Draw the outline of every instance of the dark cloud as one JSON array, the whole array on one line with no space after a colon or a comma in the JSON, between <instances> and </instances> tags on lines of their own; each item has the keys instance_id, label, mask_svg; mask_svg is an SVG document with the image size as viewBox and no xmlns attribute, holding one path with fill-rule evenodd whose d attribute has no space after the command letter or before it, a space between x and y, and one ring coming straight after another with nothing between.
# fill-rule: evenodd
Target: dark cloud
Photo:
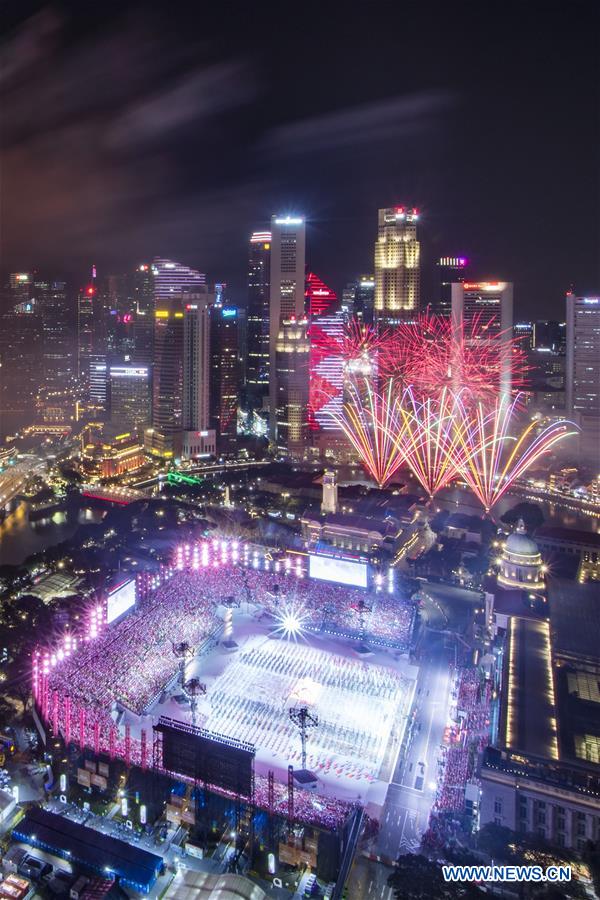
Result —
<instances>
[{"instance_id":1,"label":"dark cloud","mask_svg":"<svg viewBox=\"0 0 600 900\"><path fill-rule=\"evenodd\" d=\"M524 10L517 29L500 17L494 26L449 11L436 17L404 5L383 21L368 3L321 11L317 20L306 14L292 24L265 6L189 4L84 4L59 0L28 18L23 5L0 43L1 166L0 251L5 268L41 267L75 280L93 259L106 272L156 254L176 256L230 282L243 298L247 234L277 210L298 209L308 216L310 265L338 289L359 270L371 265L377 206L411 201L423 209L423 261L432 270L435 255L461 253L473 257L480 273L515 279L517 305L559 309L561 293L574 280L583 291L597 289L597 201L598 137L591 110L597 100L597 56L589 52L585 19L567 20L546 7L542 19ZM557 64L565 46L573 46L577 63ZM578 210L566 227L564 217L573 206Z\"/></svg>"},{"instance_id":2,"label":"dark cloud","mask_svg":"<svg viewBox=\"0 0 600 900\"><path fill-rule=\"evenodd\" d=\"M429 91L349 108L275 128L265 139L265 148L283 154L294 154L337 150L349 147L416 136L439 126L440 118L457 104L457 98L451 91Z\"/></svg>"}]
</instances>

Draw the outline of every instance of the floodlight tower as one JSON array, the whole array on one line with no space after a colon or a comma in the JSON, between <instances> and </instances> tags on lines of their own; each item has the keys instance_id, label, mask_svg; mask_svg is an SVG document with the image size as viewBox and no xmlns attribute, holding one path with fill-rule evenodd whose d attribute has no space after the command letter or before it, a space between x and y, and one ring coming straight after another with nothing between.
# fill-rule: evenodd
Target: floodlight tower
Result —
<instances>
[{"instance_id":1,"label":"floodlight tower","mask_svg":"<svg viewBox=\"0 0 600 900\"><path fill-rule=\"evenodd\" d=\"M192 717L192 725L195 727L197 723L196 719L197 715L198 699L202 696L206 695L207 690L206 685L201 682L198 678L193 677L183 685L184 691L190 702L191 713Z\"/></svg>"},{"instance_id":2,"label":"floodlight tower","mask_svg":"<svg viewBox=\"0 0 600 900\"><path fill-rule=\"evenodd\" d=\"M359 616L360 629L359 632L359 640L364 643L365 637L365 622L366 614L372 611L372 608L366 604L364 600L360 599L355 607L354 607Z\"/></svg>"},{"instance_id":3,"label":"floodlight tower","mask_svg":"<svg viewBox=\"0 0 600 900\"><path fill-rule=\"evenodd\" d=\"M189 643L184 641L180 643L173 643L173 653L179 660L179 682L182 688L185 692L185 684L186 680L185 675L186 666L189 659L193 658L195 652Z\"/></svg>"},{"instance_id":4,"label":"floodlight tower","mask_svg":"<svg viewBox=\"0 0 600 900\"><path fill-rule=\"evenodd\" d=\"M306 771L306 747L307 729L319 726L318 717L311 714L306 706L303 706L298 708L294 707L289 709L289 719L299 728L301 736L302 752L302 769Z\"/></svg>"}]
</instances>

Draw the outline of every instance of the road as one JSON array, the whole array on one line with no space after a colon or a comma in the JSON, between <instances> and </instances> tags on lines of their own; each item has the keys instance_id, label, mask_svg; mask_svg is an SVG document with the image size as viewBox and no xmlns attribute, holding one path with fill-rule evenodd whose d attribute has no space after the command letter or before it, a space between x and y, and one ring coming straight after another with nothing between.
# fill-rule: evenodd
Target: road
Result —
<instances>
[{"instance_id":1,"label":"road","mask_svg":"<svg viewBox=\"0 0 600 900\"><path fill-rule=\"evenodd\" d=\"M429 813L434 800L437 775L437 758L447 720L448 700L450 683L449 654L444 648L442 636L429 635L418 663L420 667L415 696L412 734L406 752L400 756L388 790L381 818L379 835L371 854L393 862L402 853L418 852L422 835L428 824ZM348 883L350 897L380 898L387 900L391 893L386 880L392 870L388 865L360 856L355 862Z\"/></svg>"}]
</instances>

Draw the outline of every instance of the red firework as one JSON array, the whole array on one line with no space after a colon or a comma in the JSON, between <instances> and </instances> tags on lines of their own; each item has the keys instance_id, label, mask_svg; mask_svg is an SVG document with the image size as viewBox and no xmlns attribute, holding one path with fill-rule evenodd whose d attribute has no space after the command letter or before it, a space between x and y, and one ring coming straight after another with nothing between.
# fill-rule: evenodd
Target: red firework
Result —
<instances>
[{"instance_id":1,"label":"red firework","mask_svg":"<svg viewBox=\"0 0 600 900\"><path fill-rule=\"evenodd\" d=\"M493 322L484 325L478 316L468 325L458 325L449 319L421 313L415 322L400 323L391 335L379 342L379 370L382 375L395 378L406 386L411 386L416 396L439 399L445 389L462 393L464 403L469 398L477 402L494 403L504 379L511 384L511 391L522 387L527 366L525 354L516 340L507 331L495 330Z\"/></svg>"}]
</instances>

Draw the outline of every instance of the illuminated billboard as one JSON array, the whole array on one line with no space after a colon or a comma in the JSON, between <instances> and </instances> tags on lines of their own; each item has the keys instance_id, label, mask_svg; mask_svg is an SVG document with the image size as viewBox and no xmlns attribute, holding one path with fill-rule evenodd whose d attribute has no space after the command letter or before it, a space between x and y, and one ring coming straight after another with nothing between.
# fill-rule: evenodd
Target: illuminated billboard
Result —
<instances>
[{"instance_id":1,"label":"illuminated billboard","mask_svg":"<svg viewBox=\"0 0 600 900\"><path fill-rule=\"evenodd\" d=\"M367 563L316 555L309 555L309 575L313 578L361 588L367 588Z\"/></svg>"},{"instance_id":2,"label":"illuminated billboard","mask_svg":"<svg viewBox=\"0 0 600 900\"><path fill-rule=\"evenodd\" d=\"M114 621L135 605L136 595L136 589L135 580L132 579L119 585L108 594L107 601L107 616L106 620L108 624Z\"/></svg>"}]
</instances>

